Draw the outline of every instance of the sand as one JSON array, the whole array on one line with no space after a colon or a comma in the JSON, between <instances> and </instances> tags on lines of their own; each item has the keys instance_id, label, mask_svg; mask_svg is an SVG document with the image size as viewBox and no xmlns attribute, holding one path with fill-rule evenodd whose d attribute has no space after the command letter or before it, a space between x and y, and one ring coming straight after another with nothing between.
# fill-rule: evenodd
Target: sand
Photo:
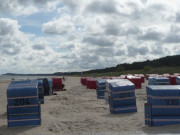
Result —
<instances>
[{"instance_id":1,"label":"sand","mask_svg":"<svg viewBox=\"0 0 180 135\"><path fill-rule=\"evenodd\" d=\"M81 85L79 77L69 77L64 83L67 90L62 92L57 92L58 95L45 96L45 104L41 105L42 122L41 126L16 127L10 128L7 127L7 122L6 109L7 103L6 94L6 90L10 81L1 81L0 84L0 135L110 135L133 134L173 134L178 133L180 134L179 125L175 125L159 127L149 127L144 124L144 104L146 101L146 92L145 88L147 84L147 81L142 84L142 89L136 89L136 96L138 112L137 113L117 114L110 114L109 109L109 105L104 103L106 102L102 99L97 99L95 90L88 89L84 86Z\"/></svg>"}]
</instances>

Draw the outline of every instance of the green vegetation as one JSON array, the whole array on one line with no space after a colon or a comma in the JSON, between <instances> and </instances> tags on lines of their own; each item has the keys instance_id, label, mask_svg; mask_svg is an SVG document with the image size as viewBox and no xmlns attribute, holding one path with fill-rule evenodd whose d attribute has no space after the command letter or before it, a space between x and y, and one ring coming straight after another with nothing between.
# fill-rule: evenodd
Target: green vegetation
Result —
<instances>
[{"instance_id":1,"label":"green vegetation","mask_svg":"<svg viewBox=\"0 0 180 135\"><path fill-rule=\"evenodd\" d=\"M180 55L176 55L174 56L169 56L157 59L150 61L149 60L142 62L135 62L131 64L123 63L125 64L120 64L114 67L110 67L102 69L96 69L82 72L84 73L82 75L81 72L58 72L51 74L17 74L9 73L4 75L42 75L61 76L65 76L63 75L70 76L118 76L124 74L154 74L152 73L159 74L167 73L171 74L176 73L180 73Z\"/></svg>"},{"instance_id":2,"label":"green vegetation","mask_svg":"<svg viewBox=\"0 0 180 135\"><path fill-rule=\"evenodd\" d=\"M154 73L159 74L167 73L171 74L176 73L180 73L180 55L177 55L173 56L169 56L157 59L150 61L149 60L142 62L135 62L131 64L123 63L125 64L120 64L115 67L110 67L103 69L98 69L82 72L85 73L81 76L118 76L122 74L150 74ZM74 74L77 75L79 74Z\"/></svg>"},{"instance_id":3,"label":"green vegetation","mask_svg":"<svg viewBox=\"0 0 180 135\"><path fill-rule=\"evenodd\" d=\"M103 76L119 76L125 74L162 74L167 73L171 74L176 73L180 73L180 66L176 66L178 67L151 67L149 68L149 67L145 69L149 69L148 70L143 69L139 70L126 70L118 72L118 71L113 72L101 73L95 72L97 73L85 73L81 75L72 75L75 76L83 76L87 77L94 76L98 77Z\"/></svg>"},{"instance_id":4,"label":"green vegetation","mask_svg":"<svg viewBox=\"0 0 180 135\"><path fill-rule=\"evenodd\" d=\"M124 67L120 66L117 67L117 72L121 72L124 71Z\"/></svg>"},{"instance_id":5,"label":"green vegetation","mask_svg":"<svg viewBox=\"0 0 180 135\"><path fill-rule=\"evenodd\" d=\"M144 69L144 71L149 71L153 68L150 66L145 66Z\"/></svg>"}]
</instances>

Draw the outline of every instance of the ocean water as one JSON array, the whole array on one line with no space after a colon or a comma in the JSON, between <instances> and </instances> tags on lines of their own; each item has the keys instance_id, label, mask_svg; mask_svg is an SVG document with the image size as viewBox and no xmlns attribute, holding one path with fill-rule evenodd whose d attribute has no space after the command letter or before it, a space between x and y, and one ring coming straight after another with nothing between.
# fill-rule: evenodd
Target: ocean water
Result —
<instances>
[{"instance_id":1,"label":"ocean water","mask_svg":"<svg viewBox=\"0 0 180 135\"><path fill-rule=\"evenodd\" d=\"M4 75L0 75L0 80L8 80L8 81L13 79L18 80L20 79L21 80L33 79L42 78L52 78L56 76L18 76ZM61 76L57 76L55 77L59 77Z\"/></svg>"}]
</instances>

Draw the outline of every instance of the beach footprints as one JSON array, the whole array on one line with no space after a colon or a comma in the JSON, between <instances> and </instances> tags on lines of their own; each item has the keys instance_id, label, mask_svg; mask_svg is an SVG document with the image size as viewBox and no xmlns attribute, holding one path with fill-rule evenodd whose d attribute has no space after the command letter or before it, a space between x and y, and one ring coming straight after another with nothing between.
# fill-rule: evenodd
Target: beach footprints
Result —
<instances>
[{"instance_id":1,"label":"beach footprints","mask_svg":"<svg viewBox=\"0 0 180 135\"><path fill-rule=\"evenodd\" d=\"M50 100L55 101L65 101L69 100L68 97L64 96L59 95L61 96L58 95L56 96L55 96Z\"/></svg>"},{"instance_id":2,"label":"beach footprints","mask_svg":"<svg viewBox=\"0 0 180 135\"><path fill-rule=\"evenodd\" d=\"M50 132L54 132L55 133L59 132L60 130L59 126L54 122L52 122L47 128Z\"/></svg>"}]
</instances>

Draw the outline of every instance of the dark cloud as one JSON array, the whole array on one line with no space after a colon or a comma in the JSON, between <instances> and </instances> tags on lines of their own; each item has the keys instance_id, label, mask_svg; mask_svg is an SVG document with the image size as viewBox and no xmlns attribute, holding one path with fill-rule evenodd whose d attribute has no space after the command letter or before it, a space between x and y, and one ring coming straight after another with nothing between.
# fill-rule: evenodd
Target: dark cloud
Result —
<instances>
[{"instance_id":1,"label":"dark cloud","mask_svg":"<svg viewBox=\"0 0 180 135\"><path fill-rule=\"evenodd\" d=\"M34 59L33 56L29 56L25 58L26 60L31 61Z\"/></svg>"},{"instance_id":2,"label":"dark cloud","mask_svg":"<svg viewBox=\"0 0 180 135\"><path fill-rule=\"evenodd\" d=\"M14 31L13 26L11 23L10 25L8 21L10 20L4 19L1 18L0 21L0 35L4 36L8 34L12 34Z\"/></svg>"},{"instance_id":3,"label":"dark cloud","mask_svg":"<svg viewBox=\"0 0 180 135\"><path fill-rule=\"evenodd\" d=\"M57 0L14 0L14 4L15 3L18 5L27 6L31 5L38 6L44 6L49 2L53 2ZM9 2L8 4L10 4ZM7 1L8 1L9 0L7 0ZM12 2L11 1L11 3L12 3Z\"/></svg>"},{"instance_id":4,"label":"dark cloud","mask_svg":"<svg viewBox=\"0 0 180 135\"><path fill-rule=\"evenodd\" d=\"M0 23L1 26L0 25L0 35L4 35L3 36L8 34L8 32L9 34L11 30L6 28L7 27L1 27L2 26Z\"/></svg>"},{"instance_id":5,"label":"dark cloud","mask_svg":"<svg viewBox=\"0 0 180 135\"><path fill-rule=\"evenodd\" d=\"M108 35L119 35L119 31L120 32L118 25L119 27L119 25L113 22L108 23L105 27L105 33Z\"/></svg>"},{"instance_id":6,"label":"dark cloud","mask_svg":"<svg viewBox=\"0 0 180 135\"><path fill-rule=\"evenodd\" d=\"M21 5L27 5L32 3L32 0L17 0L17 3ZM14 0L14 1L15 1L16 0Z\"/></svg>"},{"instance_id":7,"label":"dark cloud","mask_svg":"<svg viewBox=\"0 0 180 135\"><path fill-rule=\"evenodd\" d=\"M180 43L180 27L176 26L171 26L170 30L165 39L164 42L169 43Z\"/></svg>"},{"instance_id":8,"label":"dark cloud","mask_svg":"<svg viewBox=\"0 0 180 135\"><path fill-rule=\"evenodd\" d=\"M134 35L138 35L140 31L138 27L131 27L133 28L129 28L126 32L126 35L130 35L130 34Z\"/></svg>"},{"instance_id":9,"label":"dark cloud","mask_svg":"<svg viewBox=\"0 0 180 135\"><path fill-rule=\"evenodd\" d=\"M5 0L0 0L0 14L5 14L18 15L31 14L35 12L33 11L29 11L29 13L27 13L27 8L31 7L30 8L29 10L33 9L32 8L32 7L37 8L45 7L49 2L53 2L57 0L9 0L3 1Z\"/></svg>"},{"instance_id":10,"label":"dark cloud","mask_svg":"<svg viewBox=\"0 0 180 135\"><path fill-rule=\"evenodd\" d=\"M145 46L141 47L140 46L137 50L140 55L147 55L145 54L149 53L149 49Z\"/></svg>"},{"instance_id":11,"label":"dark cloud","mask_svg":"<svg viewBox=\"0 0 180 135\"><path fill-rule=\"evenodd\" d=\"M89 36L91 37L85 37L83 40L84 43L88 43L93 45L104 46L112 46L115 44L113 42L106 38L102 36L100 37L95 37Z\"/></svg>"},{"instance_id":12,"label":"dark cloud","mask_svg":"<svg viewBox=\"0 0 180 135\"><path fill-rule=\"evenodd\" d=\"M71 53L72 54L69 53L67 54L66 54L62 56L61 57L61 58L66 59L76 59L77 58L75 54Z\"/></svg>"},{"instance_id":13,"label":"dark cloud","mask_svg":"<svg viewBox=\"0 0 180 135\"><path fill-rule=\"evenodd\" d=\"M180 55L180 44L177 44L177 45L173 47L173 50L176 52L174 53Z\"/></svg>"},{"instance_id":14,"label":"dark cloud","mask_svg":"<svg viewBox=\"0 0 180 135\"><path fill-rule=\"evenodd\" d=\"M46 3L54 1L56 0L33 0L34 5L35 4L42 5L48 4Z\"/></svg>"},{"instance_id":15,"label":"dark cloud","mask_svg":"<svg viewBox=\"0 0 180 135\"><path fill-rule=\"evenodd\" d=\"M6 44L2 44L0 45L1 49L1 53L8 55L17 55L20 51L21 49L18 47L10 43L4 43Z\"/></svg>"},{"instance_id":16,"label":"dark cloud","mask_svg":"<svg viewBox=\"0 0 180 135\"><path fill-rule=\"evenodd\" d=\"M176 21L179 22L180 22L180 13L177 13L176 16Z\"/></svg>"},{"instance_id":17,"label":"dark cloud","mask_svg":"<svg viewBox=\"0 0 180 135\"><path fill-rule=\"evenodd\" d=\"M49 2L56 1L54 0L26 0L28 1L24 0L17 0L17 1L18 4L25 5L31 4L38 5L44 5L48 3ZM13 0L15 1L16 1L16 0Z\"/></svg>"},{"instance_id":18,"label":"dark cloud","mask_svg":"<svg viewBox=\"0 0 180 135\"><path fill-rule=\"evenodd\" d=\"M158 12L162 11L165 11L166 9L166 4L165 6L162 2L161 4L154 4L150 6L149 5L149 9L151 9L151 11L160 11Z\"/></svg>"},{"instance_id":19,"label":"dark cloud","mask_svg":"<svg viewBox=\"0 0 180 135\"><path fill-rule=\"evenodd\" d=\"M98 49L91 49L83 53L78 53L80 54L79 57L74 57L76 58L71 60L73 61L69 61L68 64L68 65L72 65L71 68L74 69L72 68L77 68L77 67L82 70L97 69L108 67L115 65L116 62L118 62L114 60L112 55L111 53L111 57L109 54L112 52L110 51L108 55L108 50L110 48L106 48L101 51L97 48ZM105 53L99 54L100 53L103 51L105 51ZM89 53L90 52L92 53Z\"/></svg>"},{"instance_id":20,"label":"dark cloud","mask_svg":"<svg viewBox=\"0 0 180 135\"><path fill-rule=\"evenodd\" d=\"M126 50L117 50L115 54L115 56L122 56L126 54L125 51Z\"/></svg>"},{"instance_id":21,"label":"dark cloud","mask_svg":"<svg viewBox=\"0 0 180 135\"><path fill-rule=\"evenodd\" d=\"M57 34L62 35L68 34L68 31L66 29L62 30L63 29L58 29L55 25L55 24L51 26L46 26L48 25L45 26L44 24L43 28L43 32L47 34L59 35Z\"/></svg>"},{"instance_id":22,"label":"dark cloud","mask_svg":"<svg viewBox=\"0 0 180 135\"><path fill-rule=\"evenodd\" d=\"M15 6L16 6L15 2L14 4L10 4L10 1L9 0L5 1L4 0L0 0L0 14L7 13L12 13L12 10L14 10L10 7L14 5Z\"/></svg>"},{"instance_id":23,"label":"dark cloud","mask_svg":"<svg viewBox=\"0 0 180 135\"><path fill-rule=\"evenodd\" d=\"M157 31L153 29L149 29L145 34L138 37L138 39L143 40L151 40L160 41L162 39L163 35L159 32L157 32Z\"/></svg>"},{"instance_id":24,"label":"dark cloud","mask_svg":"<svg viewBox=\"0 0 180 135\"><path fill-rule=\"evenodd\" d=\"M145 4L149 1L147 0L141 0L142 3Z\"/></svg>"},{"instance_id":25,"label":"dark cloud","mask_svg":"<svg viewBox=\"0 0 180 135\"><path fill-rule=\"evenodd\" d=\"M112 57L114 56L114 51L113 47L99 47L93 50L94 54L95 55L99 56Z\"/></svg>"},{"instance_id":26,"label":"dark cloud","mask_svg":"<svg viewBox=\"0 0 180 135\"><path fill-rule=\"evenodd\" d=\"M152 21L154 19L158 19L163 18L164 20L165 16L163 13L165 10L166 12L166 6L163 4L155 4L149 5L145 8L140 8L137 3L133 2L128 2L127 5L132 11L131 14L129 14L123 15L129 18L130 19L132 19L132 21L137 20L142 20L149 21L147 20Z\"/></svg>"},{"instance_id":27,"label":"dark cloud","mask_svg":"<svg viewBox=\"0 0 180 135\"><path fill-rule=\"evenodd\" d=\"M151 53L154 55L162 55L166 53L163 47L159 45L155 45L157 46L153 47Z\"/></svg>"},{"instance_id":28,"label":"dark cloud","mask_svg":"<svg viewBox=\"0 0 180 135\"><path fill-rule=\"evenodd\" d=\"M180 34L169 34L165 40L165 42L170 43L180 43Z\"/></svg>"},{"instance_id":29,"label":"dark cloud","mask_svg":"<svg viewBox=\"0 0 180 135\"><path fill-rule=\"evenodd\" d=\"M70 7L68 8L74 11L76 8L77 10L78 4L79 1L77 0L62 0L62 2L65 6Z\"/></svg>"},{"instance_id":30,"label":"dark cloud","mask_svg":"<svg viewBox=\"0 0 180 135\"><path fill-rule=\"evenodd\" d=\"M138 5L134 2L128 2L126 6L130 8L132 10L131 14L127 14L127 17L134 20L134 19L137 20L141 19L142 16L144 16L144 12L143 9L138 8Z\"/></svg>"},{"instance_id":31,"label":"dark cloud","mask_svg":"<svg viewBox=\"0 0 180 135\"><path fill-rule=\"evenodd\" d=\"M134 57L139 54L140 55L147 55L149 53L149 49L145 46L139 47L132 46L128 46L127 50L128 48L128 56L133 57Z\"/></svg>"},{"instance_id":32,"label":"dark cloud","mask_svg":"<svg viewBox=\"0 0 180 135\"><path fill-rule=\"evenodd\" d=\"M81 60L77 62L79 62L79 66L80 68L85 70L90 69L96 69L102 67L102 65L100 61L99 56L86 54L87 55L82 55L81 59L79 59Z\"/></svg>"},{"instance_id":33,"label":"dark cloud","mask_svg":"<svg viewBox=\"0 0 180 135\"><path fill-rule=\"evenodd\" d=\"M98 63L99 61L99 56L93 55L92 55L89 53L82 53L79 58L72 59L72 60L68 62L68 65L71 65L72 70L74 68L78 68L75 66L79 66L77 67L83 70L92 69L96 68L94 67L100 63Z\"/></svg>"},{"instance_id":34,"label":"dark cloud","mask_svg":"<svg viewBox=\"0 0 180 135\"><path fill-rule=\"evenodd\" d=\"M108 14L117 13L116 5L114 1L112 0L103 0L101 1L94 1L91 3L86 7L86 11L88 11L92 13L99 13Z\"/></svg>"},{"instance_id":35,"label":"dark cloud","mask_svg":"<svg viewBox=\"0 0 180 135\"><path fill-rule=\"evenodd\" d=\"M67 44L63 44L56 48L61 49L66 49L70 50L74 48L75 47L73 43L65 43Z\"/></svg>"},{"instance_id":36,"label":"dark cloud","mask_svg":"<svg viewBox=\"0 0 180 135\"><path fill-rule=\"evenodd\" d=\"M31 47L35 50L44 50L45 48L45 46L41 44L36 44Z\"/></svg>"}]
</instances>

